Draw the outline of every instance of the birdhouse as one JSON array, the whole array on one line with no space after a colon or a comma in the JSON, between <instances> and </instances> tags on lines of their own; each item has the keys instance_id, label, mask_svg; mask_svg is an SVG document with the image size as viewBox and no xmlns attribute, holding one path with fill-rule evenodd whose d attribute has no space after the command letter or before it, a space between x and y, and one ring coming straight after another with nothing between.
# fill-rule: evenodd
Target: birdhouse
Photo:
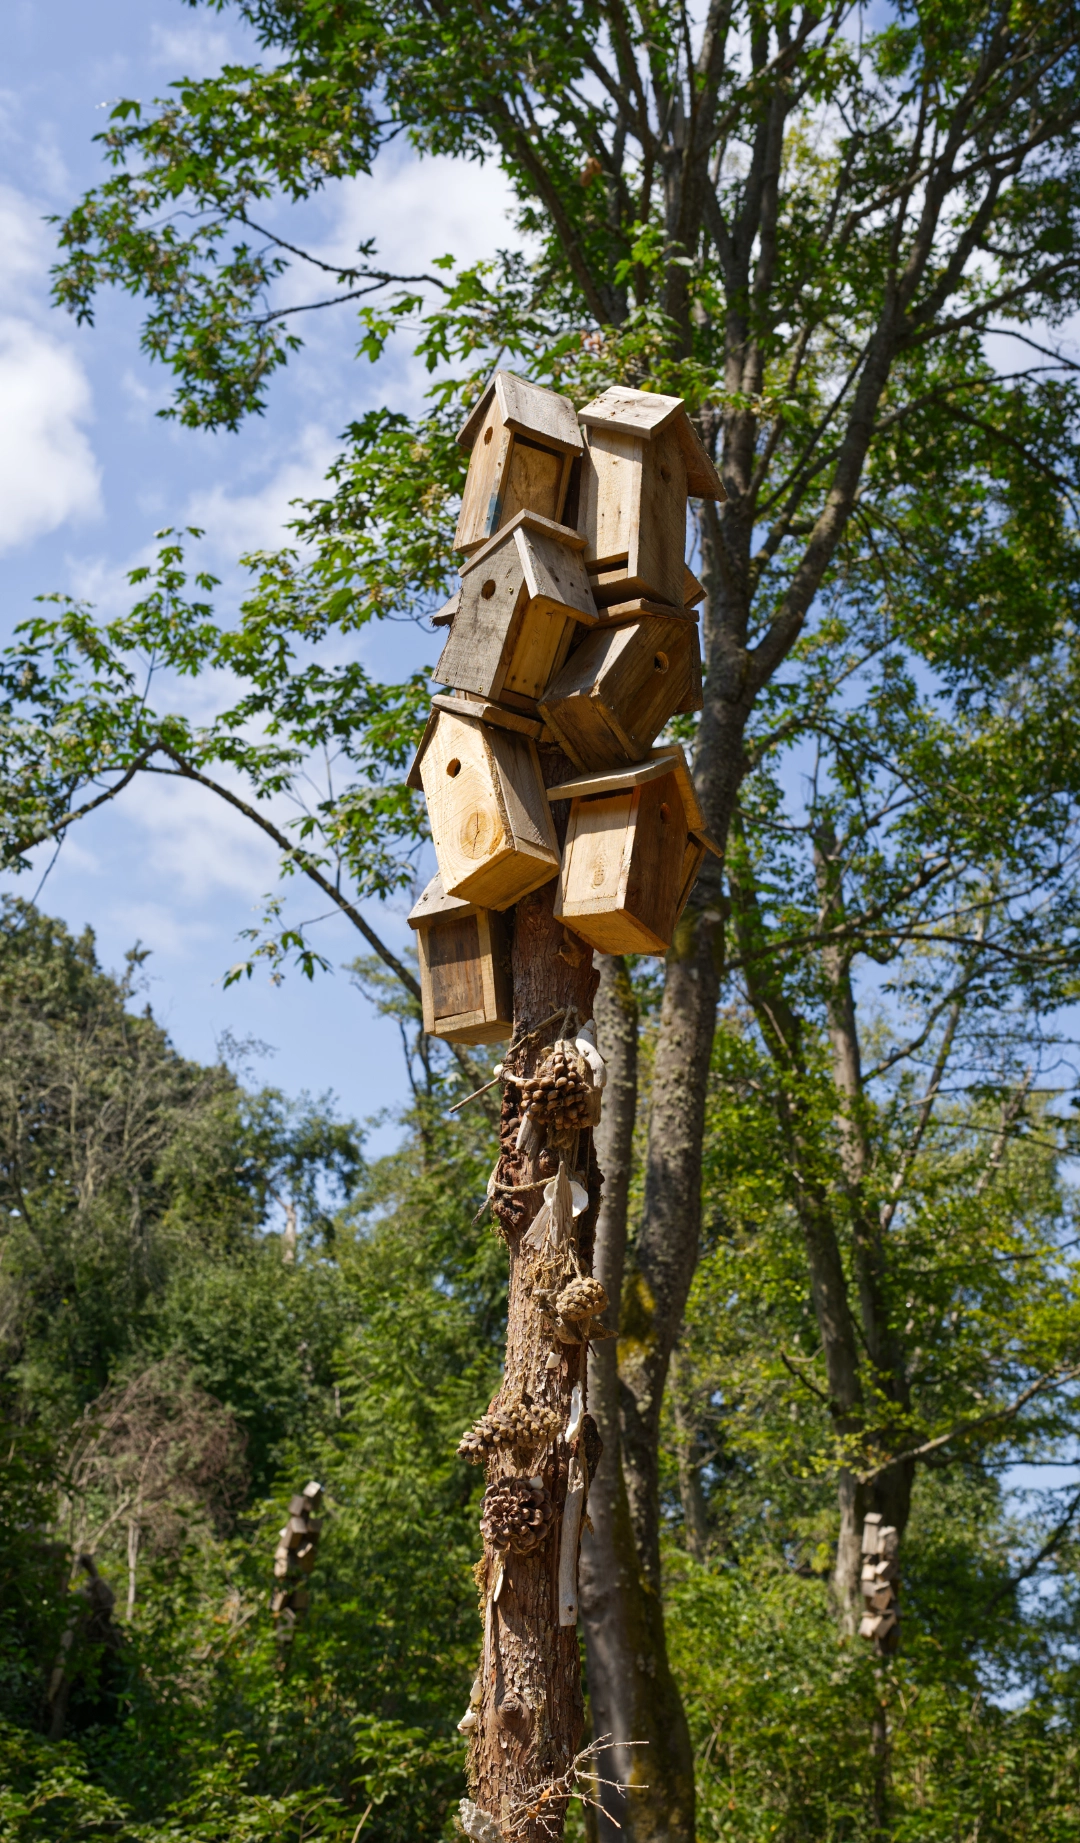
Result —
<instances>
[{"instance_id":1,"label":"birdhouse","mask_svg":"<svg viewBox=\"0 0 1080 1843\"><path fill-rule=\"evenodd\" d=\"M684 606L684 562L687 495L723 500L725 491L680 398L613 386L579 412L585 435L577 527L586 540L585 555L598 605L611 605L642 595L676 609Z\"/></svg>"},{"instance_id":2,"label":"birdhouse","mask_svg":"<svg viewBox=\"0 0 1080 1843\"><path fill-rule=\"evenodd\" d=\"M574 408L567 398L499 370L457 436L459 444L472 452L455 539L455 549L468 554L486 541L523 509L557 522L562 516L573 462L582 454L583 442Z\"/></svg>"},{"instance_id":3,"label":"birdhouse","mask_svg":"<svg viewBox=\"0 0 1080 1843\"><path fill-rule=\"evenodd\" d=\"M595 625L597 617L587 574L582 561L583 540L574 532L528 512L519 512L509 524L472 556L463 568L460 595L448 638L433 675L439 681L486 698L534 705L569 652L578 624Z\"/></svg>"},{"instance_id":4,"label":"birdhouse","mask_svg":"<svg viewBox=\"0 0 1080 1843\"><path fill-rule=\"evenodd\" d=\"M483 721L457 700L443 697L433 709L407 784L423 788L444 893L500 911L552 878L558 870L559 856L550 811L545 796L535 739L517 729Z\"/></svg>"},{"instance_id":5,"label":"birdhouse","mask_svg":"<svg viewBox=\"0 0 1080 1843\"><path fill-rule=\"evenodd\" d=\"M682 608L639 595L633 595L626 599L624 566L620 564L611 570L590 573L590 583L597 606L599 621L613 624L650 613L670 615L681 611L686 617L697 621L697 608L706 595L704 587L688 568L684 567ZM439 615L432 618L432 625L448 621L451 615L443 609ZM623 599L613 602L606 599L609 588Z\"/></svg>"},{"instance_id":6,"label":"birdhouse","mask_svg":"<svg viewBox=\"0 0 1080 1843\"><path fill-rule=\"evenodd\" d=\"M501 1041L511 1034L513 1017L512 986L508 940L501 916L456 897L445 896L439 874L435 875L408 916L409 925L416 930L425 1032L445 1040L473 1044Z\"/></svg>"},{"instance_id":7,"label":"birdhouse","mask_svg":"<svg viewBox=\"0 0 1080 1843\"><path fill-rule=\"evenodd\" d=\"M591 630L569 656L540 701L540 713L566 753L579 768L592 769L640 762L673 714L702 708L700 654L696 622L683 615L668 617L650 615L633 622Z\"/></svg>"},{"instance_id":8,"label":"birdhouse","mask_svg":"<svg viewBox=\"0 0 1080 1843\"><path fill-rule=\"evenodd\" d=\"M649 761L582 777L549 789L549 800L572 799L554 913L577 934L602 953L660 953L668 950L679 914L707 848L720 852L708 836L681 747L655 749Z\"/></svg>"}]
</instances>

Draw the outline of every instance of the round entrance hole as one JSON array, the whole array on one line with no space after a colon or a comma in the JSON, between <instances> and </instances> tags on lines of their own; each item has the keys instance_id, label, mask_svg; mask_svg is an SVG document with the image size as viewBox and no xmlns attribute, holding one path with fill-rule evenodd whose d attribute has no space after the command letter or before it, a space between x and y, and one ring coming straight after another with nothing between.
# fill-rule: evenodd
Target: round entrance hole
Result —
<instances>
[{"instance_id":1,"label":"round entrance hole","mask_svg":"<svg viewBox=\"0 0 1080 1843\"><path fill-rule=\"evenodd\" d=\"M452 778L456 776L460 771L461 767L460 759L454 757L446 764L446 773Z\"/></svg>"},{"instance_id":2,"label":"round entrance hole","mask_svg":"<svg viewBox=\"0 0 1080 1843\"><path fill-rule=\"evenodd\" d=\"M659 809L661 823L666 824L670 816L668 803L662 802Z\"/></svg>"},{"instance_id":3,"label":"round entrance hole","mask_svg":"<svg viewBox=\"0 0 1080 1843\"><path fill-rule=\"evenodd\" d=\"M655 655L654 662L654 668L656 672L661 674L666 673L669 668L669 661L668 657L664 652L660 651Z\"/></svg>"},{"instance_id":4,"label":"round entrance hole","mask_svg":"<svg viewBox=\"0 0 1080 1843\"><path fill-rule=\"evenodd\" d=\"M485 599L491 599L495 594L497 585L494 579L489 579L482 584L481 591L481 596Z\"/></svg>"},{"instance_id":5,"label":"round entrance hole","mask_svg":"<svg viewBox=\"0 0 1080 1843\"><path fill-rule=\"evenodd\" d=\"M486 445L490 443L493 437L493 427L489 426L485 431L483 439L484 445Z\"/></svg>"}]
</instances>

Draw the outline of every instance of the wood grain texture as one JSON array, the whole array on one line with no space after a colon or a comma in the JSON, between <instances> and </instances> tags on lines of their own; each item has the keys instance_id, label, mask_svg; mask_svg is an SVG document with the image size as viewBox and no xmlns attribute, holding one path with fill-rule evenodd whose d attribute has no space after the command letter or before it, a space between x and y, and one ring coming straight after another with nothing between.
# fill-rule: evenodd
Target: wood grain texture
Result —
<instances>
[{"instance_id":1,"label":"wood grain texture","mask_svg":"<svg viewBox=\"0 0 1080 1843\"><path fill-rule=\"evenodd\" d=\"M665 953L673 935L682 881L687 832L684 806L676 774L672 772L639 782L626 792L573 801L555 900L556 914L602 953Z\"/></svg>"},{"instance_id":2,"label":"wood grain texture","mask_svg":"<svg viewBox=\"0 0 1080 1843\"><path fill-rule=\"evenodd\" d=\"M523 895L551 878L559 868L550 812L546 810L535 744L529 738L486 727L476 720L444 709L434 713L434 725L422 751L420 771L444 891L498 911L508 908Z\"/></svg>"},{"instance_id":3,"label":"wood grain texture","mask_svg":"<svg viewBox=\"0 0 1080 1843\"><path fill-rule=\"evenodd\" d=\"M541 713L571 759L584 770L640 761L672 715L679 709L700 707L700 663L696 626L682 618L650 617L590 633L571 654L540 702Z\"/></svg>"},{"instance_id":4,"label":"wood grain texture","mask_svg":"<svg viewBox=\"0 0 1080 1843\"><path fill-rule=\"evenodd\" d=\"M458 715L465 714L475 717L488 724L512 730L538 741L543 733L543 725L539 720L530 718L519 712L485 698L475 697L470 693L455 694L436 694L432 699L432 710L446 709Z\"/></svg>"},{"instance_id":5,"label":"wood grain texture","mask_svg":"<svg viewBox=\"0 0 1080 1843\"><path fill-rule=\"evenodd\" d=\"M529 436L574 455L581 452L583 444L576 413L569 399L546 388L522 379L511 372L500 370L495 375L494 382L504 421L519 434Z\"/></svg>"},{"instance_id":6,"label":"wood grain texture","mask_svg":"<svg viewBox=\"0 0 1080 1843\"><path fill-rule=\"evenodd\" d=\"M497 401L493 393L478 431L469 466L454 542L455 551L466 551L484 542L495 528L494 519L513 442L512 432L505 427Z\"/></svg>"},{"instance_id":7,"label":"wood grain texture","mask_svg":"<svg viewBox=\"0 0 1080 1843\"><path fill-rule=\"evenodd\" d=\"M640 458L644 444L633 436L599 428L588 430L582 462L578 523L578 530L585 540L585 559L589 565L614 567L629 557L640 509Z\"/></svg>"},{"instance_id":8,"label":"wood grain texture","mask_svg":"<svg viewBox=\"0 0 1080 1843\"><path fill-rule=\"evenodd\" d=\"M527 510L555 521L561 512L567 472L562 452L543 448L515 434L509 457L494 530L502 529L519 511Z\"/></svg>"},{"instance_id":9,"label":"wood grain texture","mask_svg":"<svg viewBox=\"0 0 1080 1843\"><path fill-rule=\"evenodd\" d=\"M511 1032L512 1000L508 941L502 917L490 911L449 899L454 907L416 924L425 1031L444 1040L475 1044L504 1040Z\"/></svg>"},{"instance_id":10,"label":"wood grain texture","mask_svg":"<svg viewBox=\"0 0 1080 1843\"><path fill-rule=\"evenodd\" d=\"M631 544L628 565L628 579L641 585L640 592L677 607L683 603L686 538L687 477L685 461L676 430L664 430L643 449L641 463L640 505L635 544Z\"/></svg>"},{"instance_id":11,"label":"wood grain texture","mask_svg":"<svg viewBox=\"0 0 1080 1843\"><path fill-rule=\"evenodd\" d=\"M532 518L518 519L473 557L463 569L459 608L435 671L437 680L495 702L508 693L535 703L571 648L574 624L596 620L595 607L577 542L567 546L554 522L535 523Z\"/></svg>"}]
</instances>

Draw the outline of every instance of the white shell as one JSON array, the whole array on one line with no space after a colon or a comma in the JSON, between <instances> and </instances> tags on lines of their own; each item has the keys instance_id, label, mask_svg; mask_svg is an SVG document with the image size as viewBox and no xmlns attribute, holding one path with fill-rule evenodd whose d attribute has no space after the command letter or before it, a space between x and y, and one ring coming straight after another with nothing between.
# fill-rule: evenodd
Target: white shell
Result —
<instances>
[{"instance_id":1,"label":"white shell","mask_svg":"<svg viewBox=\"0 0 1080 1843\"><path fill-rule=\"evenodd\" d=\"M540 1148L540 1134L537 1126L527 1113L522 1116L515 1143L516 1149L530 1156Z\"/></svg>"},{"instance_id":2,"label":"white shell","mask_svg":"<svg viewBox=\"0 0 1080 1843\"><path fill-rule=\"evenodd\" d=\"M461 1799L459 1806L459 1821L466 1836L474 1843L505 1843L504 1833L494 1818L477 1806L470 1799Z\"/></svg>"},{"instance_id":3,"label":"white shell","mask_svg":"<svg viewBox=\"0 0 1080 1843\"><path fill-rule=\"evenodd\" d=\"M568 1444L576 1438L580 1430L584 1414L584 1408L582 1388L580 1384L575 1384L572 1392L570 1416L565 1432L565 1438Z\"/></svg>"},{"instance_id":4,"label":"white shell","mask_svg":"<svg viewBox=\"0 0 1080 1843\"><path fill-rule=\"evenodd\" d=\"M606 1065L594 1043L582 1035L576 1039L575 1047L592 1072L594 1088L599 1092L604 1088L607 1078L607 1070Z\"/></svg>"},{"instance_id":5,"label":"white shell","mask_svg":"<svg viewBox=\"0 0 1080 1843\"><path fill-rule=\"evenodd\" d=\"M464 1734L470 1733L479 1726L478 1717L474 1709L470 1707L457 1725L458 1731Z\"/></svg>"},{"instance_id":6,"label":"white shell","mask_svg":"<svg viewBox=\"0 0 1080 1843\"><path fill-rule=\"evenodd\" d=\"M580 1049L582 1039L595 1048L597 1043L595 1019L590 1019L581 1027L577 1042Z\"/></svg>"}]
</instances>

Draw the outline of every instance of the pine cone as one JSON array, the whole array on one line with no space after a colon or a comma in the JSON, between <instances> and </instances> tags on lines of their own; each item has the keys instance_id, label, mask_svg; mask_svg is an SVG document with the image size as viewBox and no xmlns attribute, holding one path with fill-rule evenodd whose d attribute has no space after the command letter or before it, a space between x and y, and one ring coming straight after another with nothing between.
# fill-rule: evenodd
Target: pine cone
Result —
<instances>
[{"instance_id":1,"label":"pine cone","mask_svg":"<svg viewBox=\"0 0 1080 1843\"><path fill-rule=\"evenodd\" d=\"M573 1278L558 1296L556 1306L558 1313L564 1318L574 1321L584 1321L604 1311L608 1303L606 1292L601 1282L591 1277Z\"/></svg>"},{"instance_id":2,"label":"pine cone","mask_svg":"<svg viewBox=\"0 0 1080 1843\"><path fill-rule=\"evenodd\" d=\"M551 1125L558 1131L590 1125L589 1083L584 1060L568 1040L558 1040L523 1090L527 1116L538 1125Z\"/></svg>"},{"instance_id":3,"label":"pine cone","mask_svg":"<svg viewBox=\"0 0 1080 1843\"><path fill-rule=\"evenodd\" d=\"M486 1414L463 1435L457 1450L459 1456L476 1463L481 1462L498 1448L519 1445L533 1445L553 1438L561 1424L559 1417L552 1409L517 1399Z\"/></svg>"},{"instance_id":4,"label":"pine cone","mask_svg":"<svg viewBox=\"0 0 1080 1843\"><path fill-rule=\"evenodd\" d=\"M520 1554L530 1553L544 1540L554 1520L555 1512L551 1498L543 1486L534 1484L529 1478L503 1478L488 1489L485 1495L480 1527L486 1539L499 1550L511 1549Z\"/></svg>"}]
</instances>

